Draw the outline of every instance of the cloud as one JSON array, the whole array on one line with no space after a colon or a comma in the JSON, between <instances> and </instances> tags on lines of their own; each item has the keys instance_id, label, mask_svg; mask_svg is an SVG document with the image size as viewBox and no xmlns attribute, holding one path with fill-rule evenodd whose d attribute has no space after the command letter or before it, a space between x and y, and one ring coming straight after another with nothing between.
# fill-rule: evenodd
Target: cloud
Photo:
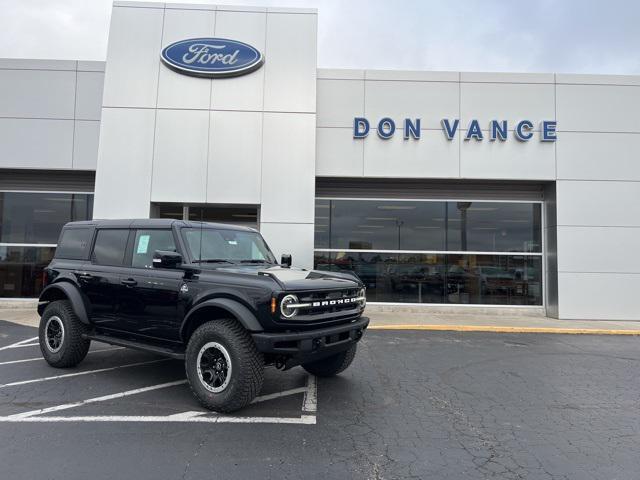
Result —
<instances>
[{"instance_id":1,"label":"cloud","mask_svg":"<svg viewBox=\"0 0 640 480\"><path fill-rule=\"evenodd\" d=\"M0 0L0 57L23 58L41 58L103 60L106 58L106 49L111 8L111 0L63 0L59 1L25 0L18 1Z\"/></svg>"},{"instance_id":2,"label":"cloud","mask_svg":"<svg viewBox=\"0 0 640 480\"><path fill-rule=\"evenodd\" d=\"M341 1L335 0L219 0L211 3L249 5L312 7L319 9L318 62L320 67L353 68L449 70L475 71L574 72L640 74L640 56L636 53L640 40L640 3L621 0L539 0L528 2L516 2L509 0L459 0L452 2L437 0L406 0L402 1L360 0ZM105 59L111 6L111 0L0 0L0 56L32 58Z\"/></svg>"}]
</instances>

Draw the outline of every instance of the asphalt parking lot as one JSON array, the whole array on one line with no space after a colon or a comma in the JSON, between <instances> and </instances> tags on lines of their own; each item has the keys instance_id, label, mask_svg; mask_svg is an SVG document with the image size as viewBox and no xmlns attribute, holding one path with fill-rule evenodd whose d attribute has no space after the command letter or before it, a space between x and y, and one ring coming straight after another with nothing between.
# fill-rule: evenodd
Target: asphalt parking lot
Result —
<instances>
[{"instance_id":1,"label":"asphalt parking lot","mask_svg":"<svg viewBox=\"0 0 640 480\"><path fill-rule=\"evenodd\" d=\"M96 343L85 361L75 369L55 370L41 360L34 328L0 321L0 479L80 479L127 478L148 479L241 479L260 478L385 479L408 478L637 479L640 468L640 337L622 336L369 331L361 344L354 365L338 378L315 379L299 368L282 373L268 368L263 392L253 405L228 417L203 411L188 390L181 362Z\"/></svg>"}]
</instances>

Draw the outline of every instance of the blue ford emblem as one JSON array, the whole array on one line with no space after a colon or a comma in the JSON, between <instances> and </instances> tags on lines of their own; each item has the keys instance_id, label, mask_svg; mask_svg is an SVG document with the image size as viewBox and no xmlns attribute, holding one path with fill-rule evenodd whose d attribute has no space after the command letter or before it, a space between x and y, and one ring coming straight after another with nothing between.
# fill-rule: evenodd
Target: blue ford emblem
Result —
<instances>
[{"instance_id":1,"label":"blue ford emblem","mask_svg":"<svg viewBox=\"0 0 640 480\"><path fill-rule=\"evenodd\" d=\"M252 46L245 43L233 40L220 38L198 38L178 41L167 46L161 51L161 59L171 69L184 74L211 78L236 76L249 73L261 67L264 61L262 53Z\"/></svg>"}]
</instances>

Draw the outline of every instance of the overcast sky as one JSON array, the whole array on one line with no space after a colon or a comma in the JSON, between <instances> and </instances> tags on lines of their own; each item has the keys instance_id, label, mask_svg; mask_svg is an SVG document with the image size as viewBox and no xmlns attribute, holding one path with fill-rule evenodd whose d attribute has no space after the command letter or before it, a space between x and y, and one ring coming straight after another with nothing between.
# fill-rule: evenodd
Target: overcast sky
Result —
<instances>
[{"instance_id":1,"label":"overcast sky","mask_svg":"<svg viewBox=\"0 0 640 480\"><path fill-rule=\"evenodd\" d=\"M388 0L219 0L215 1L193 0L188 3L315 7L319 12L319 28L318 63L320 67L481 71L561 72L628 74L640 74L640 1L634 0ZM105 60L112 0L0 0L0 57L51 58Z\"/></svg>"}]
</instances>

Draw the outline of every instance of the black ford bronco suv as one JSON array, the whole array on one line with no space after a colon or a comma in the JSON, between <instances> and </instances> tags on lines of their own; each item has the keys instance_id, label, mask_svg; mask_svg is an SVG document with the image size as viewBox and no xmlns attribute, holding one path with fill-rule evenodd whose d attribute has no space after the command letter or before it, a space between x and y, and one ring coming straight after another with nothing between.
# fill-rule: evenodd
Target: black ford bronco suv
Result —
<instances>
[{"instance_id":1,"label":"black ford bronco suv","mask_svg":"<svg viewBox=\"0 0 640 480\"><path fill-rule=\"evenodd\" d=\"M254 229L229 225L161 219L70 222L63 228L54 258L45 270L45 287L39 299L39 343L44 357L50 365L61 368L75 366L86 357L91 340L149 351L185 361L186 374L193 393L206 408L221 412L234 411L250 403L261 390L265 364L284 369L299 365L316 376L333 376L345 370L354 359L357 345L370 321L362 315L366 303L364 285L355 275L291 268L291 256L284 254L279 265L260 234Z\"/></svg>"}]
</instances>

